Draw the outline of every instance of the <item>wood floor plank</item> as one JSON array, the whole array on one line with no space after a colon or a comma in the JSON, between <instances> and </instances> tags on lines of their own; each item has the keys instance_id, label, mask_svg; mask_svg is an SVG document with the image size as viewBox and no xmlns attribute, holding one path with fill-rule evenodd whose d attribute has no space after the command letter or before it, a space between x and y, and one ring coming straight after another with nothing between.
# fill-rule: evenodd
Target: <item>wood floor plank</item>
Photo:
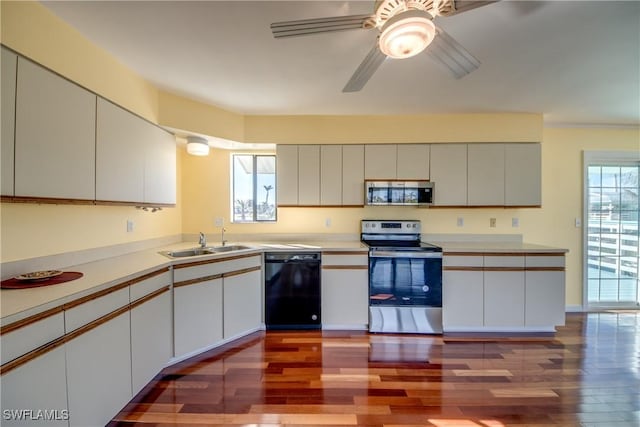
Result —
<instances>
[{"instance_id":1,"label":"wood floor plank","mask_svg":"<svg viewBox=\"0 0 640 427\"><path fill-rule=\"evenodd\" d=\"M370 334L365 331L278 331L258 332L167 368L126 405L108 426L241 426L411 427L415 426L526 427L615 427L640 426L640 312L567 314L566 324L552 337L509 337L505 334L471 338L430 335Z\"/></svg>"}]
</instances>

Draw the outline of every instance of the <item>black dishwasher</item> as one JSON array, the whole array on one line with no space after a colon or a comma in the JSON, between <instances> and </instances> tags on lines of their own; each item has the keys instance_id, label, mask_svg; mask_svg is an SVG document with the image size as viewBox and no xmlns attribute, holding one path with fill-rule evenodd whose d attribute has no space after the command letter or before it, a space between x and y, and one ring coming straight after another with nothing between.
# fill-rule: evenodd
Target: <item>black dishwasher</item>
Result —
<instances>
[{"instance_id":1,"label":"black dishwasher","mask_svg":"<svg viewBox=\"0 0 640 427\"><path fill-rule=\"evenodd\" d=\"M267 329L321 329L320 301L320 272L321 258L320 253L306 252L266 252L265 257L265 323Z\"/></svg>"}]
</instances>

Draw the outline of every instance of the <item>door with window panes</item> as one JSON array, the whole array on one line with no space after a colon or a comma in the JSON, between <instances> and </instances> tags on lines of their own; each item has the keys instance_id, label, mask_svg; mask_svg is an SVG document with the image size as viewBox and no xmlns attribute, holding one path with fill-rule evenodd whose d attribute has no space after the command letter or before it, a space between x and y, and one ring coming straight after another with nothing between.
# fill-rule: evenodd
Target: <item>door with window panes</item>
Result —
<instances>
[{"instance_id":1,"label":"door with window panes","mask_svg":"<svg viewBox=\"0 0 640 427\"><path fill-rule=\"evenodd\" d=\"M640 300L639 278L640 250L639 238L640 212L639 198L640 188L640 162L616 162L595 160L585 164L587 178L585 200L586 223L587 229L585 247L586 297L588 307L637 308Z\"/></svg>"}]
</instances>

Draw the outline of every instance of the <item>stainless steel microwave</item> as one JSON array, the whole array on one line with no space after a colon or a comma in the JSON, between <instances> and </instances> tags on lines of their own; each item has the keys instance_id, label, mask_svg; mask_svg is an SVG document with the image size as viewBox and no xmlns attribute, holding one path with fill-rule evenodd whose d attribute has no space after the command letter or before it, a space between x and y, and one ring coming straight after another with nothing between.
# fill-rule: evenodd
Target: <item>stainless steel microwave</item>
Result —
<instances>
[{"instance_id":1,"label":"stainless steel microwave","mask_svg":"<svg viewBox=\"0 0 640 427\"><path fill-rule=\"evenodd\" d=\"M386 181L374 180L365 180L365 205L388 206L428 206L433 204L434 196L434 183L429 181L419 180L408 181L398 180L390 180Z\"/></svg>"}]
</instances>

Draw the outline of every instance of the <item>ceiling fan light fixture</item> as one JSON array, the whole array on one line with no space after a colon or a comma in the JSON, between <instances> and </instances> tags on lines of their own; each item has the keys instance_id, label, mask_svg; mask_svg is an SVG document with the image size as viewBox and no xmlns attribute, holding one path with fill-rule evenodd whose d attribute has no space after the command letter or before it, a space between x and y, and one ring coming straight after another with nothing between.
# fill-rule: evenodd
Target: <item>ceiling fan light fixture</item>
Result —
<instances>
[{"instance_id":1,"label":"ceiling fan light fixture","mask_svg":"<svg viewBox=\"0 0 640 427\"><path fill-rule=\"evenodd\" d=\"M386 21L381 30L379 41L379 48L386 55L392 58L399 59L411 57L420 53L432 42L435 36L436 32L435 26L432 21L432 17L428 12L420 10L410 10L398 14Z\"/></svg>"},{"instance_id":2,"label":"ceiling fan light fixture","mask_svg":"<svg viewBox=\"0 0 640 427\"><path fill-rule=\"evenodd\" d=\"M199 156L208 156L210 148L206 139L201 137L195 136L187 136L187 153L192 155Z\"/></svg>"}]
</instances>

